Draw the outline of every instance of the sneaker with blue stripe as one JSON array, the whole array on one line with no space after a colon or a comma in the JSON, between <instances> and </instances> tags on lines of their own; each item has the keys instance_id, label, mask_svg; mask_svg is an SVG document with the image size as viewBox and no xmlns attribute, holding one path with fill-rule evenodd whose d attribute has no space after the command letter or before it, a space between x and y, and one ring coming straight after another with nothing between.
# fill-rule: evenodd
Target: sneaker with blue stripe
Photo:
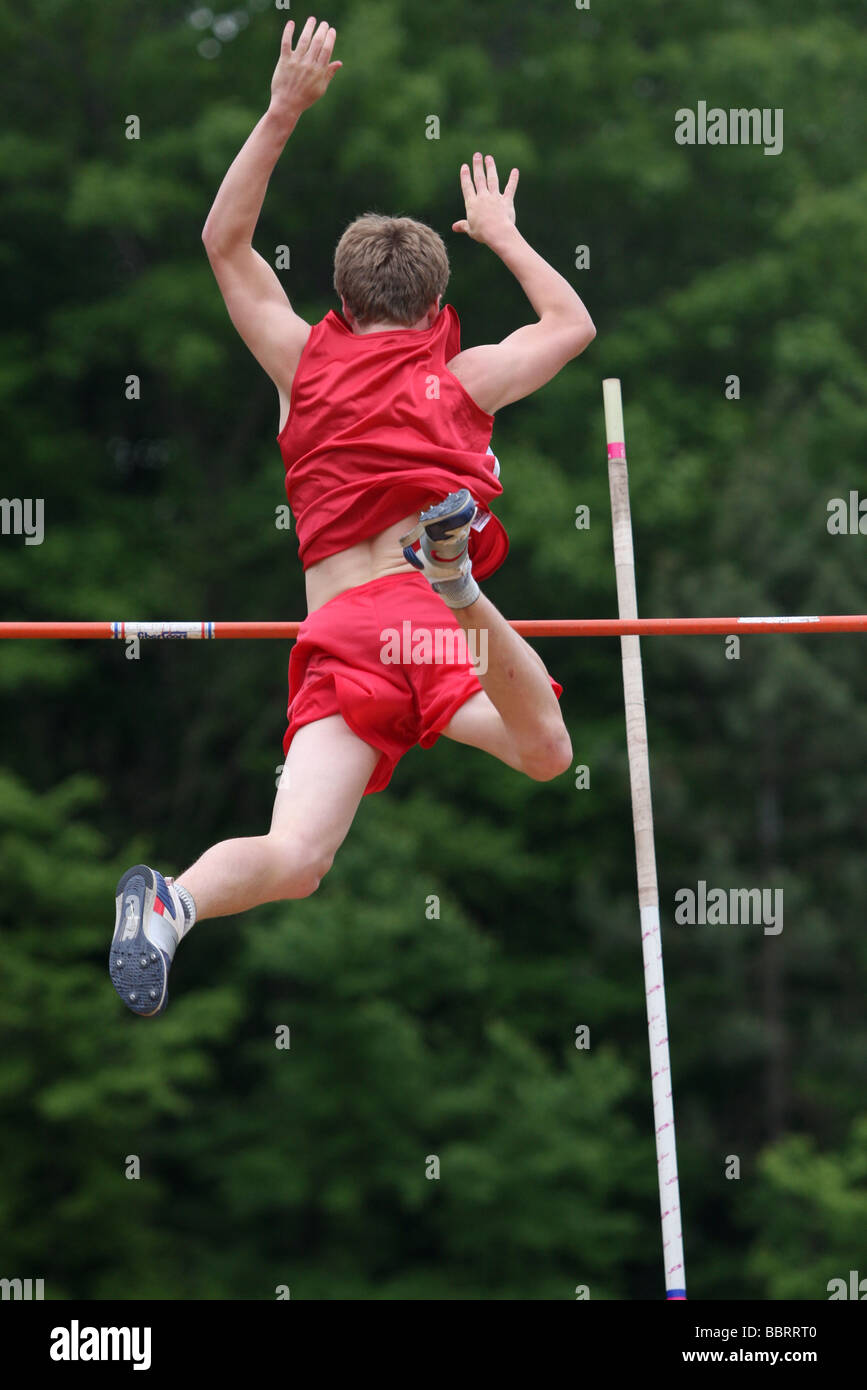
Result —
<instances>
[{"instance_id":1,"label":"sneaker with blue stripe","mask_svg":"<svg viewBox=\"0 0 867 1390\"><path fill-rule=\"evenodd\" d=\"M139 864L128 870L119 880L116 891L116 918L109 963L110 976L116 992L128 1009L142 1017L151 1017L163 1012L168 1001L167 986L168 973L178 944L184 933L184 912L177 890L167 884L162 875L146 866Z\"/></svg>"},{"instance_id":2,"label":"sneaker with blue stripe","mask_svg":"<svg viewBox=\"0 0 867 1390\"><path fill-rule=\"evenodd\" d=\"M420 513L418 522L412 530L399 538L405 559L428 579L434 591L453 609L467 608L478 599L480 590L472 574L472 566L468 550L470 530L478 508L468 489L463 488L446 496L443 501ZM418 552L413 546L419 541Z\"/></svg>"}]
</instances>

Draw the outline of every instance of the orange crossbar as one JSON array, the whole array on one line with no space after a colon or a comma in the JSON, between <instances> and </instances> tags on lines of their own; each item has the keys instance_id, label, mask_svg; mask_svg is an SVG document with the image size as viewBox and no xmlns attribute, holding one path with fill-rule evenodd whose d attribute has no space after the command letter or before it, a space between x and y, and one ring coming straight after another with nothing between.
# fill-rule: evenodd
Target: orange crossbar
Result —
<instances>
[{"instance_id":1,"label":"orange crossbar","mask_svg":"<svg viewBox=\"0 0 867 1390\"><path fill-rule=\"evenodd\" d=\"M832 615L828 616L800 616L681 618L515 620L510 625L525 637L587 637L637 635L719 635L776 633L867 632L867 615ZM0 622L0 639L128 639L138 636L144 639L270 639L291 640L297 637L300 622L142 621L119 622Z\"/></svg>"}]
</instances>

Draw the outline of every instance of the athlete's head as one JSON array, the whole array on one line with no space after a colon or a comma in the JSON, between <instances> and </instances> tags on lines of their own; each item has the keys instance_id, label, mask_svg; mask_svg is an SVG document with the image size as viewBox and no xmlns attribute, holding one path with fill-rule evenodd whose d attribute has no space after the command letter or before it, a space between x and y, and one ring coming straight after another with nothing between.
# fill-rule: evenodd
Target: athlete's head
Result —
<instances>
[{"instance_id":1,"label":"athlete's head","mask_svg":"<svg viewBox=\"0 0 867 1390\"><path fill-rule=\"evenodd\" d=\"M369 212L353 221L342 234L335 252L334 288L357 324L388 323L409 327L418 323L444 292L449 278L449 265L445 246L440 236L427 225L407 217L390 217Z\"/></svg>"}]
</instances>

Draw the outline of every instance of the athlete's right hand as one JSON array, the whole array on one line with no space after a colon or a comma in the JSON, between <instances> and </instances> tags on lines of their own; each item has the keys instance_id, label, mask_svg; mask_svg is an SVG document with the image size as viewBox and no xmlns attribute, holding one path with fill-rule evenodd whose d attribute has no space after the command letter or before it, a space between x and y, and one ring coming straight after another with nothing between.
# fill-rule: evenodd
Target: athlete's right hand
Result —
<instances>
[{"instance_id":1,"label":"athlete's right hand","mask_svg":"<svg viewBox=\"0 0 867 1390\"><path fill-rule=\"evenodd\" d=\"M312 105L324 94L335 73L343 64L338 61L330 61L336 37L336 30L323 20L318 26L315 17L310 16L306 23L293 50L294 21L288 21L282 36L280 57L272 79L270 109L274 113L295 118Z\"/></svg>"},{"instance_id":2,"label":"athlete's right hand","mask_svg":"<svg viewBox=\"0 0 867 1390\"><path fill-rule=\"evenodd\" d=\"M514 196L520 174L517 168L512 169L505 188L501 194L495 160L489 154L484 160L480 152L474 156L472 175L468 165L462 165L460 173L461 188L466 208L466 218L454 222L452 230L466 233L474 240L490 245L496 242L498 235L515 224Z\"/></svg>"}]
</instances>

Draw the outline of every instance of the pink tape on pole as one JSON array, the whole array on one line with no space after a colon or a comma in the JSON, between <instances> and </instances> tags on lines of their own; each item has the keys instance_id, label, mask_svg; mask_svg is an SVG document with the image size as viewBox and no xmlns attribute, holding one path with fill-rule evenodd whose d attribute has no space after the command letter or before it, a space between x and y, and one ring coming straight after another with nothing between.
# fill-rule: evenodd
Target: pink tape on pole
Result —
<instances>
[{"instance_id":1,"label":"pink tape on pole","mask_svg":"<svg viewBox=\"0 0 867 1390\"><path fill-rule=\"evenodd\" d=\"M609 459L625 459L625 444L621 442L608 443L607 452Z\"/></svg>"}]
</instances>

